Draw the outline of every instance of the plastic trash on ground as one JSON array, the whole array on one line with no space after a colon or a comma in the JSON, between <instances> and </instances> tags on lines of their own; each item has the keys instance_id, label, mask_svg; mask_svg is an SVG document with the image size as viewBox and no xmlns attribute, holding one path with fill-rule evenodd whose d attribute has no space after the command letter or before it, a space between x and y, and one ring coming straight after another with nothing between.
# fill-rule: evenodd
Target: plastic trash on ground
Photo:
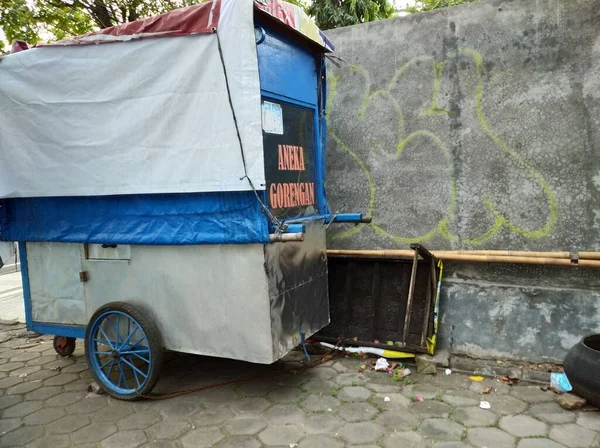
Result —
<instances>
[{"instance_id":1,"label":"plastic trash on ground","mask_svg":"<svg viewBox=\"0 0 600 448\"><path fill-rule=\"evenodd\" d=\"M490 409L491 407L490 403L486 401L481 401L479 407L483 409Z\"/></svg>"},{"instance_id":2,"label":"plastic trash on ground","mask_svg":"<svg viewBox=\"0 0 600 448\"><path fill-rule=\"evenodd\" d=\"M375 368L376 371L387 371L389 367L389 363L388 363L387 359L383 358L379 358L376 363Z\"/></svg>"},{"instance_id":3,"label":"plastic trash on ground","mask_svg":"<svg viewBox=\"0 0 600 448\"><path fill-rule=\"evenodd\" d=\"M572 391L572 387L565 373L551 373L550 386L554 389L560 393L563 393Z\"/></svg>"}]
</instances>

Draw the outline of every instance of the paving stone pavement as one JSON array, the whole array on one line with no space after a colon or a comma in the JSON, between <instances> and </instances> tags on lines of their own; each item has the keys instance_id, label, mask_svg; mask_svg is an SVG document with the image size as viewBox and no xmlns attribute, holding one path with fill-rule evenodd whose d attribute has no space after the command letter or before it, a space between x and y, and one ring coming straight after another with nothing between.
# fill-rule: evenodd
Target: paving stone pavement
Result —
<instances>
[{"instance_id":1,"label":"paving stone pavement","mask_svg":"<svg viewBox=\"0 0 600 448\"><path fill-rule=\"evenodd\" d=\"M148 447L203 448L253 448L276 447L340 448L352 446L391 448L417 447L454 448L464 447L511 448L600 447L600 413L562 410L554 401L555 394L541 391L538 386L524 384L511 387L489 378L479 384L460 374L428 376L415 373L401 382L393 382L384 372L358 372L362 360L355 358L338 358L306 372L279 376L263 381L243 383L162 400L125 402L87 392L91 380L80 340L73 357L61 358L53 352L51 337L34 338L20 325L0 326L0 375L0 446L125 448ZM285 361L269 366L180 354L168 354L155 392L162 393L217 383L240 377L271 374L289 366L296 366L303 355L294 351ZM482 399L492 404L489 410L478 408ZM483 396L483 390L490 386L497 390Z\"/></svg>"}]
</instances>

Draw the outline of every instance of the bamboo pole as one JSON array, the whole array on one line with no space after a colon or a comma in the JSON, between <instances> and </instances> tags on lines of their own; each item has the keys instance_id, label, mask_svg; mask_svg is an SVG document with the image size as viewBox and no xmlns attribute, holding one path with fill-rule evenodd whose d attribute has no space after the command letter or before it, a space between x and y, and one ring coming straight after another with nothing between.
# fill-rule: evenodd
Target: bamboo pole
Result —
<instances>
[{"instance_id":1,"label":"bamboo pole","mask_svg":"<svg viewBox=\"0 0 600 448\"><path fill-rule=\"evenodd\" d=\"M470 251L436 251L440 253L452 255L452 254L469 255L479 255L502 256L545 258L571 259L572 255L570 252L547 252L525 251L494 250L472 250ZM580 253L580 257L585 259L588 257L583 257ZM600 259L600 255L599 253L598 259Z\"/></svg>"},{"instance_id":2,"label":"bamboo pole","mask_svg":"<svg viewBox=\"0 0 600 448\"><path fill-rule=\"evenodd\" d=\"M579 252L578 254L580 259L593 260L600 260L600 252Z\"/></svg>"},{"instance_id":3,"label":"bamboo pole","mask_svg":"<svg viewBox=\"0 0 600 448\"><path fill-rule=\"evenodd\" d=\"M448 261L453 261L471 263L500 263L519 264L542 265L600 268L600 260L593 260L579 259L578 263L574 263L569 259L532 257L518 256L508 256L467 254L448 251L430 251L436 258ZM415 252L411 250L327 250L328 256L337 257L378 258L412 258Z\"/></svg>"}]
</instances>

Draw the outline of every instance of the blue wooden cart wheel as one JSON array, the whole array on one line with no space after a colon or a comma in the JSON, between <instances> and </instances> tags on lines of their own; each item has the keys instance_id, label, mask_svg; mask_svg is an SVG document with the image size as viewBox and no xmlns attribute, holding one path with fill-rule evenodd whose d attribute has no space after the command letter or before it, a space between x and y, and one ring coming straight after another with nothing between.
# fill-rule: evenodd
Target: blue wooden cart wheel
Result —
<instances>
[{"instance_id":1,"label":"blue wooden cart wheel","mask_svg":"<svg viewBox=\"0 0 600 448\"><path fill-rule=\"evenodd\" d=\"M162 361L163 349L162 341L159 331L150 316L137 306L121 302L112 302L103 306L96 311L90 320L86 330L85 345L88 364L93 377L102 388L113 397L124 400L137 400L150 393L158 380Z\"/></svg>"}]
</instances>

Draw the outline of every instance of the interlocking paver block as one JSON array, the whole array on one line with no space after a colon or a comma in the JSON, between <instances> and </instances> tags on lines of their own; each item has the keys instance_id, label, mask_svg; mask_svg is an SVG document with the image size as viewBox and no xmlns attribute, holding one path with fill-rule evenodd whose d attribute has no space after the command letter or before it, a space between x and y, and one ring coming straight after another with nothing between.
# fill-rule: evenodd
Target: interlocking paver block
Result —
<instances>
[{"instance_id":1,"label":"interlocking paver block","mask_svg":"<svg viewBox=\"0 0 600 448\"><path fill-rule=\"evenodd\" d=\"M24 417L37 411L43 407L42 403L37 401L27 401L18 403L4 410L2 414L2 418Z\"/></svg>"},{"instance_id":2,"label":"interlocking paver block","mask_svg":"<svg viewBox=\"0 0 600 448\"><path fill-rule=\"evenodd\" d=\"M0 365L0 372L4 372L8 373L14 370L16 370L25 366L25 363L21 362L9 362Z\"/></svg>"},{"instance_id":3,"label":"interlocking paver block","mask_svg":"<svg viewBox=\"0 0 600 448\"><path fill-rule=\"evenodd\" d=\"M0 436L1 436L21 426L21 419L19 418L3 418L1 419L0 420Z\"/></svg>"},{"instance_id":4,"label":"interlocking paver block","mask_svg":"<svg viewBox=\"0 0 600 448\"><path fill-rule=\"evenodd\" d=\"M45 408L35 412L25 417L23 421L27 425L45 425L56 420L57 420L65 415L65 410L62 408Z\"/></svg>"},{"instance_id":5,"label":"interlocking paver block","mask_svg":"<svg viewBox=\"0 0 600 448\"><path fill-rule=\"evenodd\" d=\"M103 396L99 396L92 394L90 394L83 399L66 407L67 414L90 414L108 405L107 397Z\"/></svg>"},{"instance_id":6,"label":"interlocking paver block","mask_svg":"<svg viewBox=\"0 0 600 448\"><path fill-rule=\"evenodd\" d=\"M86 415L67 415L54 422L45 429L50 433L55 434L69 434L73 433L82 428L90 424L90 418Z\"/></svg>"},{"instance_id":7,"label":"interlocking paver block","mask_svg":"<svg viewBox=\"0 0 600 448\"><path fill-rule=\"evenodd\" d=\"M27 376L27 380L30 381L39 381L37 380L43 381L59 375L59 372L50 370L42 369L42 370L35 372L30 375Z\"/></svg>"},{"instance_id":8,"label":"interlocking paver block","mask_svg":"<svg viewBox=\"0 0 600 448\"><path fill-rule=\"evenodd\" d=\"M62 374L44 380L44 385L49 386L60 386L79 380L79 375L72 373L60 373Z\"/></svg>"},{"instance_id":9,"label":"interlocking paver block","mask_svg":"<svg viewBox=\"0 0 600 448\"><path fill-rule=\"evenodd\" d=\"M500 419L499 424L500 428L509 433L517 437L528 437L545 436L548 431L548 426L544 423L531 417L523 415L513 415L509 416L505 416Z\"/></svg>"},{"instance_id":10,"label":"interlocking paver block","mask_svg":"<svg viewBox=\"0 0 600 448\"><path fill-rule=\"evenodd\" d=\"M480 395L474 392L467 390L463 390L459 391L454 391L450 393L442 395L442 400L448 404L454 407L471 406L478 406L481 400Z\"/></svg>"},{"instance_id":11,"label":"interlocking paver block","mask_svg":"<svg viewBox=\"0 0 600 448\"><path fill-rule=\"evenodd\" d=\"M427 445L424 438L420 435L416 433L411 431L406 431L402 432L394 432L384 437L382 443L385 448L398 448L403 447L420 448L424 448L429 445Z\"/></svg>"},{"instance_id":12,"label":"interlocking paver block","mask_svg":"<svg viewBox=\"0 0 600 448\"><path fill-rule=\"evenodd\" d=\"M253 435L258 433L267 427L267 422L263 418L257 417L238 417L230 421L225 427L228 433L234 435Z\"/></svg>"},{"instance_id":13,"label":"interlocking paver block","mask_svg":"<svg viewBox=\"0 0 600 448\"><path fill-rule=\"evenodd\" d=\"M272 391L268 394L266 398L271 402L277 404L294 403L298 401L303 397L304 393L298 388L283 387L285 388L279 388Z\"/></svg>"},{"instance_id":14,"label":"interlocking paver block","mask_svg":"<svg viewBox=\"0 0 600 448\"><path fill-rule=\"evenodd\" d=\"M423 420L420 426L420 432L425 435L427 435L430 439L444 441L458 441L462 439L465 428L461 425L450 420L437 418L433 419L429 419Z\"/></svg>"},{"instance_id":15,"label":"interlocking paver block","mask_svg":"<svg viewBox=\"0 0 600 448\"><path fill-rule=\"evenodd\" d=\"M491 411L482 409L478 407L467 407L465 408L459 408L454 411L452 416L454 420L468 427L491 426L495 424L498 418L498 416Z\"/></svg>"},{"instance_id":16,"label":"interlocking paver block","mask_svg":"<svg viewBox=\"0 0 600 448\"><path fill-rule=\"evenodd\" d=\"M43 427L39 426L22 426L20 428L10 432L0 438L0 444L3 446L22 446L26 445L42 436L44 432Z\"/></svg>"},{"instance_id":17,"label":"interlocking paver block","mask_svg":"<svg viewBox=\"0 0 600 448\"><path fill-rule=\"evenodd\" d=\"M447 417L453 409L450 406L444 403L436 401L428 400L420 402L419 401L411 403L409 410L418 414L423 417Z\"/></svg>"},{"instance_id":18,"label":"interlocking paver block","mask_svg":"<svg viewBox=\"0 0 600 448\"><path fill-rule=\"evenodd\" d=\"M119 431L102 441L101 446L104 448L136 448L138 447L147 441L146 435L143 431L139 430L129 430L127 431Z\"/></svg>"},{"instance_id":19,"label":"interlocking paver block","mask_svg":"<svg viewBox=\"0 0 600 448\"><path fill-rule=\"evenodd\" d=\"M158 410L164 418L185 418L199 411L203 406L197 397L177 397L172 399L166 400L160 403Z\"/></svg>"},{"instance_id":20,"label":"interlocking paver block","mask_svg":"<svg viewBox=\"0 0 600 448\"><path fill-rule=\"evenodd\" d=\"M26 377L31 374L41 370L43 368L40 366L32 366L26 365L26 366L18 369L12 370L9 374L9 376L14 377Z\"/></svg>"},{"instance_id":21,"label":"interlocking paver block","mask_svg":"<svg viewBox=\"0 0 600 448\"><path fill-rule=\"evenodd\" d=\"M216 409L210 409L202 410L198 412L191 417L191 421L197 426L212 426L221 425L234 418L235 414L230 410L226 408L218 408Z\"/></svg>"},{"instance_id":22,"label":"interlocking paver block","mask_svg":"<svg viewBox=\"0 0 600 448\"><path fill-rule=\"evenodd\" d=\"M29 382L23 382L14 386L8 388L5 392L9 395L20 394L25 394L33 391L38 389L42 387L42 382L27 381Z\"/></svg>"},{"instance_id":23,"label":"interlocking paver block","mask_svg":"<svg viewBox=\"0 0 600 448\"><path fill-rule=\"evenodd\" d=\"M507 415L514 414L518 414L524 411L527 407L526 403L514 397L507 395L502 395L500 396L493 396L489 397L486 401L490 403L492 411L498 414Z\"/></svg>"},{"instance_id":24,"label":"interlocking paver block","mask_svg":"<svg viewBox=\"0 0 600 448\"><path fill-rule=\"evenodd\" d=\"M470 390L477 393L483 393L484 390L490 387L493 389L493 395L505 395L509 393L512 387L504 383L494 380L490 379L486 379L483 381L472 381L469 387Z\"/></svg>"},{"instance_id":25,"label":"interlocking paver block","mask_svg":"<svg viewBox=\"0 0 600 448\"><path fill-rule=\"evenodd\" d=\"M118 427L122 430L142 430L148 428L162 420L159 414L153 411L140 411L142 412L137 412L130 415L121 419L117 423Z\"/></svg>"},{"instance_id":26,"label":"interlocking paver block","mask_svg":"<svg viewBox=\"0 0 600 448\"><path fill-rule=\"evenodd\" d=\"M341 386L357 386L366 384L368 381L368 377L361 373L343 373L339 374L334 378L335 382Z\"/></svg>"},{"instance_id":27,"label":"interlocking paver block","mask_svg":"<svg viewBox=\"0 0 600 448\"><path fill-rule=\"evenodd\" d=\"M525 438L520 440L516 448L564 448L564 446L558 443L546 438L528 438L530 439Z\"/></svg>"},{"instance_id":28,"label":"interlocking paver block","mask_svg":"<svg viewBox=\"0 0 600 448\"><path fill-rule=\"evenodd\" d=\"M35 352L23 351L22 353L18 353L10 358L12 362L26 362L31 360L40 356L39 352Z\"/></svg>"},{"instance_id":29,"label":"interlocking paver block","mask_svg":"<svg viewBox=\"0 0 600 448\"><path fill-rule=\"evenodd\" d=\"M343 438L352 444L362 444L374 442L383 434L383 428L377 424L369 422L363 422L359 423L346 423L338 432L339 436Z\"/></svg>"},{"instance_id":30,"label":"interlocking paver block","mask_svg":"<svg viewBox=\"0 0 600 448\"><path fill-rule=\"evenodd\" d=\"M344 443L340 440L330 436L320 435L314 435L310 436L301 441L298 448L313 448L317 447L322 448L344 448Z\"/></svg>"},{"instance_id":31,"label":"interlocking paver block","mask_svg":"<svg viewBox=\"0 0 600 448\"><path fill-rule=\"evenodd\" d=\"M39 438L32 442L27 445L28 448L66 448L71 447L70 436L65 434L66 435L50 435L52 436L44 435L43 437Z\"/></svg>"},{"instance_id":32,"label":"interlocking paver block","mask_svg":"<svg viewBox=\"0 0 600 448\"><path fill-rule=\"evenodd\" d=\"M575 424L565 424L563 425L558 425L551 428L549 435L550 438L570 448L589 447L594 441L597 435L595 432Z\"/></svg>"},{"instance_id":33,"label":"interlocking paver block","mask_svg":"<svg viewBox=\"0 0 600 448\"><path fill-rule=\"evenodd\" d=\"M327 412L330 410L334 410L339 407L341 403L340 400L335 397L328 395L319 394L317 395L311 395L306 398L302 403L302 407L305 411L310 412Z\"/></svg>"},{"instance_id":34,"label":"interlocking paver block","mask_svg":"<svg viewBox=\"0 0 600 448\"><path fill-rule=\"evenodd\" d=\"M301 387L306 392L314 394L323 393L329 393L334 390L336 390L340 386L332 380L325 380L316 378L310 380L307 382L302 384Z\"/></svg>"},{"instance_id":35,"label":"interlocking paver block","mask_svg":"<svg viewBox=\"0 0 600 448\"><path fill-rule=\"evenodd\" d=\"M107 406L100 409L92 414L92 421L97 422L108 422L112 421L114 422L119 421L129 415L133 413L133 405L120 401L116 400L112 400L113 402Z\"/></svg>"},{"instance_id":36,"label":"interlocking paver block","mask_svg":"<svg viewBox=\"0 0 600 448\"><path fill-rule=\"evenodd\" d=\"M179 437L191 430L191 426L187 421L179 420L166 420L156 424L147 429L147 434L151 441L163 439L174 439Z\"/></svg>"},{"instance_id":37,"label":"interlocking paver block","mask_svg":"<svg viewBox=\"0 0 600 448\"><path fill-rule=\"evenodd\" d=\"M0 410L8 408L14 405L23 401L23 396L19 395L7 395L0 397Z\"/></svg>"},{"instance_id":38,"label":"interlocking paver block","mask_svg":"<svg viewBox=\"0 0 600 448\"><path fill-rule=\"evenodd\" d=\"M405 387L402 392L403 395L408 398L413 398L418 396L422 396L425 400L429 400L443 395L444 391L439 387L426 384L413 384Z\"/></svg>"},{"instance_id":39,"label":"interlocking paver block","mask_svg":"<svg viewBox=\"0 0 600 448\"><path fill-rule=\"evenodd\" d=\"M574 422L577 417L577 414L571 411L564 410L555 402L547 402L533 405L528 409L527 413L536 418L551 424L561 424Z\"/></svg>"},{"instance_id":40,"label":"interlocking paver block","mask_svg":"<svg viewBox=\"0 0 600 448\"><path fill-rule=\"evenodd\" d=\"M272 425L274 426L269 426L262 432L258 436L262 443L268 446L280 446L297 444L304 435L303 431L296 426L286 425Z\"/></svg>"},{"instance_id":41,"label":"interlocking paver block","mask_svg":"<svg viewBox=\"0 0 600 448\"><path fill-rule=\"evenodd\" d=\"M538 386L513 386L512 391L511 389L510 394L519 399L526 402L531 403L538 403L550 401L555 401L555 394L549 391L545 391L541 390Z\"/></svg>"},{"instance_id":42,"label":"interlocking paver block","mask_svg":"<svg viewBox=\"0 0 600 448\"><path fill-rule=\"evenodd\" d=\"M577 420L577 424L585 428L595 431L600 431L600 414L592 412L586 413L588 412L583 412L579 414Z\"/></svg>"},{"instance_id":43,"label":"interlocking paver block","mask_svg":"<svg viewBox=\"0 0 600 448\"><path fill-rule=\"evenodd\" d=\"M468 430L466 441L472 445L477 447L504 448L513 448L515 444L515 438L507 433L496 428L472 428Z\"/></svg>"},{"instance_id":44,"label":"interlocking paver block","mask_svg":"<svg viewBox=\"0 0 600 448\"><path fill-rule=\"evenodd\" d=\"M399 393L377 393L371 401L380 409L388 411L398 411L403 410L409 407L411 403L410 399Z\"/></svg>"},{"instance_id":45,"label":"interlocking paver block","mask_svg":"<svg viewBox=\"0 0 600 448\"><path fill-rule=\"evenodd\" d=\"M373 394L370 390L365 388L361 386L348 386L342 388L337 395L340 400L350 402L360 402L368 400Z\"/></svg>"},{"instance_id":46,"label":"interlocking paver block","mask_svg":"<svg viewBox=\"0 0 600 448\"><path fill-rule=\"evenodd\" d=\"M0 389L4 389L9 388L16 385L24 382L24 378L14 377L6 377L2 379L0 379Z\"/></svg>"},{"instance_id":47,"label":"interlocking paver block","mask_svg":"<svg viewBox=\"0 0 600 448\"><path fill-rule=\"evenodd\" d=\"M117 428L113 423L91 423L91 424L71 434L71 441L76 444L87 443L92 443L99 442L118 431Z\"/></svg>"},{"instance_id":48,"label":"interlocking paver block","mask_svg":"<svg viewBox=\"0 0 600 448\"><path fill-rule=\"evenodd\" d=\"M201 427L203 428L198 428L191 431L181 438L181 442L184 448L206 448L211 447L223 439L224 435L219 428Z\"/></svg>"},{"instance_id":49,"label":"interlocking paver block","mask_svg":"<svg viewBox=\"0 0 600 448\"><path fill-rule=\"evenodd\" d=\"M258 397L251 397L249 398L244 398L235 400L229 404L231 410L235 413L239 415L253 416L258 415L265 410L272 404L264 398Z\"/></svg>"},{"instance_id":50,"label":"interlocking paver block","mask_svg":"<svg viewBox=\"0 0 600 448\"><path fill-rule=\"evenodd\" d=\"M339 408L338 413L341 418L348 422L356 422L372 420L379 412L376 408L367 403L346 403Z\"/></svg>"},{"instance_id":51,"label":"interlocking paver block","mask_svg":"<svg viewBox=\"0 0 600 448\"><path fill-rule=\"evenodd\" d=\"M274 405L263 413L264 418L270 423L278 425L289 424L297 424L304 419L304 412L295 405Z\"/></svg>"},{"instance_id":52,"label":"interlocking paver block","mask_svg":"<svg viewBox=\"0 0 600 448\"><path fill-rule=\"evenodd\" d=\"M376 418L375 422L384 427L386 432L393 431L404 431L416 428L420 422L420 417L407 411L384 411Z\"/></svg>"},{"instance_id":53,"label":"interlocking paver block","mask_svg":"<svg viewBox=\"0 0 600 448\"><path fill-rule=\"evenodd\" d=\"M262 382L252 382L239 385L236 390L238 394L243 397L250 396L265 396L273 390L273 384L269 382L264 381Z\"/></svg>"},{"instance_id":54,"label":"interlocking paver block","mask_svg":"<svg viewBox=\"0 0 600 448\"><path fill-rule=\"evenodd\" d=\"M89 366L88 366L87 362L77 362L75 363L67 366L61 369L62 374L63 373L79 373L88 370Z\"/></svg>"},{"instance_id":55,"label":"interlocking paver block","mask_svg":"<svg viewBox=\"0 0 600 448\"><path fill-rule=\"evenodd\" d=\"M307 376L312 379L313 377L322 379L326 380L330 380L335 378L339 375L335 370L329 367L318 367L311 369L307 372Z\"/></svg>"},{"instance_id":56,"label":"interlocking paver block","mask_svg":"<svg viewBox=\"0 0 600 448\"><path fill-rule=\"evenodd\" d=\"M81 400L85 398L86 394L82 392L66 392L68 393L63 393L59 395L54 396L50 398L45 401L45 407L55 407L68 406Z\"/></svg>"},{"instance_id":57,"label":"interlocking paver block","mask_svg":"<svg viewBox=\"0 0 600 448\"><path fill-rule=\"evenodd\" d=\"M241 436L239 437L230 437L223 440L214 446L214 448L260 448L261 444L257 438L248 436Z\"/></svg>"},{"instance_id":58,"label":"interlocking paver block","mask_svg":"<svg viewBox=\"0 0 600 448\"><path fill-rule=\"evenodd\" d=\"M329 413L324 415L313 415L306 417L302 425L306 434L333 434L345 423L332 414Z\"/></svg>"}]
</instances>

